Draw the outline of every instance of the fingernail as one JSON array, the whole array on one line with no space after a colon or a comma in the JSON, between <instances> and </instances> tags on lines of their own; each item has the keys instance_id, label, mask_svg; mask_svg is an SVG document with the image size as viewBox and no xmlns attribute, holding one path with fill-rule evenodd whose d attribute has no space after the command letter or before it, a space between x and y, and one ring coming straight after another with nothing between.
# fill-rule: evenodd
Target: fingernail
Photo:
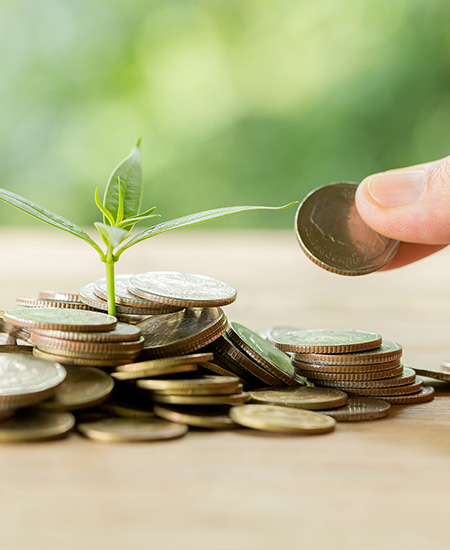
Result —
<instances>
[{"instance_id":1,"label":"fingernail","mask_svg":"<svg viewBox=\"0 0 450 550\"><path fill-rule=\"evenodd\" d=\"M370 178L367 187L370 194L374 200L382 206L386 207L401 206L410 204L416 202L423 194L425 187L425 171L421 170L415 171L404 171L388 172L376 174Z\"/></svg>"}]
</instances>

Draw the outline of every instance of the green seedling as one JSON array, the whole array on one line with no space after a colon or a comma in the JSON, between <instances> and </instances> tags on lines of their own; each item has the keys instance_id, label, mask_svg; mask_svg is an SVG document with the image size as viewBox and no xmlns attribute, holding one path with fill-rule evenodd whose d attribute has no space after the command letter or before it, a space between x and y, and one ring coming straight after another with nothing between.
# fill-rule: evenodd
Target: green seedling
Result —
<instances>
[{"instance_id":1,"label":"green seedling","mask_svg":"<svg viewBox=\"0 0 450 550\"><path fill-rule=\"evenodd\" d=\"M96 250L106 268L108 314L112 315L116 314L114 273L114 266L125 250L140 242L160 234L177 229L194 225L218 218L245 211L260 210L280 210L292 206L295 202L279 207L251 206L239 206L214 209L191 214L154 225L134 235L131 230L138 223L160 215L154 214L155 206L141 213L141 205L143 192L140 145L140 139L130 154L115 168L108 181L102 203L99 198L98 189L95 190L95 203L103 215L103 221L94 223L107 250L105 250L77 225L65 218L23 197L0 187L0 199L26 213L50 225L63 230L83 240Z\"/></svg>"}]
</instances>

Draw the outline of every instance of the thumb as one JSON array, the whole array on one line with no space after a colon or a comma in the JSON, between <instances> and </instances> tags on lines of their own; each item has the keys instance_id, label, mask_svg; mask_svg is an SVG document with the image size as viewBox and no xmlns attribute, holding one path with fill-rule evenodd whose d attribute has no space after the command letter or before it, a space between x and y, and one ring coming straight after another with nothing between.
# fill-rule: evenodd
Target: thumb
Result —
<instances>
[{"instance_id":1,"label":"thumb","mask_svg":"<svg viewBox=\"0 0 450 550\"><path fill-rule=\"evenodd\" d=\"M376 231L391 238L410 243L441 245L450 243L450 156L438 161L408 168L380 173L365 178L358 187L355 198L357 210L366 223Z\"/></svg>"}]
</instances>

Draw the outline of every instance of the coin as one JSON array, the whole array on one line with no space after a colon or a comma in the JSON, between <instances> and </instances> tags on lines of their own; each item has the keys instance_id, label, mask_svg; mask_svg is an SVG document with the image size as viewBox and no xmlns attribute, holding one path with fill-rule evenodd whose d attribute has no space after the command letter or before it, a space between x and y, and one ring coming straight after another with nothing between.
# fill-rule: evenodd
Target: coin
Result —
<instances>
[{"instance_id":1,"label":"coin","mask_svg":"<svg viewBox=\"0 0 450 550\"><path fill-rule=\"evenodd\" d=\"M238 424L251 428L261 430L285 433L310 434L317 434L326 433L334 430L336 422L333 418L324 414L306 410L274 405L269 405L251 404L233 407L230 411L231 418Z\"/></svg>"},{"instance_id":2,"label":"coin","mask_svg":"<svg viewBox=\"0 0 450 550\"><path fill-rule=\"evenodd\" d=\"M135 380L139 379L178 373L192 372L197 371L197 364L177 364L173 365L167 364L161 367L156 366L152 364L159 360L155 360L153 361L145 361L133 364L137 366L142 365L140 370L129 370L113 372L111 375L114 379L122 381L129 380Z\"/></svg>"},{"instance_id":3,"label":"coin","mask_svg":"<svg viewBox=\"0 0 450 550\"><path fill-rule=\"evenodd\" d=\"M383 396L382 399L386 401L392 405L403 405L416 404L431 401L434 397L435 389L431 386L422 388L419 392L410 395L392 396Z\"/></svg>"},{"instance_id":4,"label":"coin","mask_svg":"<svg viewBox=\"0 0 450 550\"><path fill-rule=\"evenodd\" d=\"M199 364L200 367L209 371L215 372L217 374L224 376L237 376L232 372L210 361L206 361L208 362L203 362ZM238 376L236 377L239 379L240 383L246 383L246 381Z\"/></svg>"},{"instance_id":5,"label":"coin","mask_svg":"<svg viewBox=\"0 0 450 550\"><path fill-rule=\"evenodd\" d=\"M68 340L60 338L53 338L40 335L41 334L31 333L31 342L36 345L45 350L46 346L50 348L63 351L64 350L71 352L79 351L80 352L100 354L115 353L120 354L137 353L142 350L144 344L144 340L141 336L138 340L125 342L93 342Z\"/></svg>"},{"instance_id":6,"label":"coin","mask_svg":"<svg viewBox=\"0 0 450 550\"><path fill-rule=\"evenodd\" d=\"M94 283L89 283L80 289L79 293L81 301L92 308L98 309L104 311L108 311L108 301L98 297L95 291ZM148 306L133 306L118 304L116 304L116 310L117 314L137 314L150 315L156 313L167 313L175 310L167 307L165 309L152 307L147 301Z\"/></svg>"},{"instance_id":7,"label":"coin","mask_svg":"<svg viewBox=\"0 0 450 550\"><path fill-rule=\"evenodd\" d=\"M352 389L346 388L346 392L350 394L362 395L380 397L382 400L389 396L395 396L406 395L420 392L423 386L422 380L418 377L416 377L415 382L407 385L394 387L370 388L350 388Z\"/></svg>"},{"instance_id":8,"label":"coin","mask_svg":"<svg viewBox=\"0 0 450 550\"><path fill-rule=\"evenodd\" d=\"M416 374L414 370L405 368L403 373L391 378L376 380L348 380L344 379L338 380L318 380L314 382L319 386L339 388L345 391L354 389L375 388L381 388L405 386L414 382L416 378Z\"/></svg>"},{"instance_id":9,"label":"coin","mask_svg":"<svg viewBox=\"0 0 450 550\"><path fill-rule=\"evenodd\" d=\"M66 366L67 376L63 383L58 387L50 400L41 405L47 409L56 410L75 410L92 407L96 406L106 400L113 390L114 382L112 378L105 372L92 367Z\"/></svg>"},{"instance_id":10,"label":"coin","mask_svg":"<svg viewBox=\"0 0 450 550\"><path fill-rule=\"evenodd\" d=\"M121 305L146 309L147 310L153 310L154 314L163 313L167 313L176 311L180 308L173 306L171 307L161 303L148 301L150 300L140 298L129 292L128 287L129 279L134 276L129 274L130 275L115 275L115 301L117 305ZM106 278L102 278L94 283L94 291L97 296L103 300L107 300L107 287Z\"/></svg>"},{"instance_id":11,"label":"coin","mask_svg":"<svg viewBox=\"0 0 450 550\"><path fill-rule=\"evenodd\" d=\"M117 417L94 422L78 424L77 429L84 435L89 438L104 442L149 441L161 440L177 438L187 434L188 428L186 425L170 422L155 417L146 419L125 418Z\"/></svg>"},{"instance_id":12,"label":"coin","mask_svg":"<svg viewBox=\"0 0 450 550\"><path fill-rule=\"evenodd\" d=\"M5 320L15 326L33 329L72 330L81 332L102 331L113 330L118 322L115 317L102 313L92 311L76 310L63 310L56 308L15 308L4 312L4 316Z\"/></svg>"},{"instance_id":13,"label":"coin","mask_svg":"<svg viewBox=\"0 0 450 550\"><path fill-rule=\"evenodd\" d=\"M233 343L244 351L255 361L274 376L286 384L291 386L306 385L311 385L307 379L297 376L289 358L285 353L276 348L269 342L254 332L240 324L233 322L227 333L228 336Z\"/></svg>"},{"instance_id":14,"label":"coin","mask_svg":"<svg viewBox=\"0 0 450 550\"><path fill-rule=\"evenodd\" d=\"M338 274L351 276L367 274L380 269L388 264L394 257L398 250L400 242L381 235L370 228L360 216L356 208L354 198L357 186L355 183L335 183L312 191L302 202L297 210L295 224L297 239L303 251L314 263L324 269Z\"/></svg>"},{"instance_id":15,"label":"coin","mask_svg":"<svg viewBox=\"0 0 450 550\"><path fill-rule=\"evenodd\" d=\"M329 364L321 363L314 364L296 360L297 359L291 358L292 363L301 374L312 379L317 378L317 379L338 378L343 376L354 379L386 378L390 375L394 376L402 372L403 366L400 359L384 363L371 363L358 365L340 364L333 365Z\"/></svg>"},{"instance_id":16,"label":"coin","mask_svg":"<svg viewBox=\"0 0 450 550\"><path fill-rule=\"evenodd\" d=\"M191 352L182 350L189 350L194 351L205 345L203 342L208 340L211 335L215 338L227 329L227 322L222 309L218 308L187 308L177 312L152 317L139 324L145 341L143 353L149 357L163 357L169 355L180 355Z\"/></svg>"},{"instance_id":17,"label":"coin","mask_svg":"<svg viewBox=\"0 0 450 550\"><path fill-rule=\"evenodd\" d=\"M392 378L402 374L403 370L403 365L401 364L398 366L388 370L383 370L372 372L333 372L331 373L318 370L308 370L300 369L297 365L296 368L297 372L307 377L312 381L329 381L331 384L334 381L355 381L378 380Z\"/></svg>"},{"instance_id":18,"label":"coin","mask_svg":"<svg viewBox=\"0 0 450 550\"><path fill-rule=\"evenodd\" d=\"M147 379L137 380L136 385L140 388L156 391L163 391L168 393L172 392L180 393L184 395L199 395L204 394L211 395L236 393L239 385L239 379L235 377L212 376L199 376L188 378L178 379Z\"/></svg>"},{"instance_id":19,"label":"coin","mask_svg":"<svg viewBox=\"0 0 450 550\"><path fill-rule=\"evenodd\" d=\"M332 354L353 352L376 348L381 345L382 338L379 334L371 332L356 330L330 330L326 329L306 330L294 330L281 328L281 329L271 331L270 335L272 343L279 349L299 353L313 353Z\"/></svg>"},{"instance_id":20,"label":"coin","mask_svg":"<svg viewBox=\"0 0 450 550\"><path fill-rule=\"evenodd\" d=\"M34 357L47 360L48 361L60 363L64 365L93 366L94 367L114 367L118 365L129 363L130 357L123 358L109 359L73 357L66 356L59 354L46 352L38 348L34 348L33 353Z\"/></svg>"},{"instance_id":21,"label":"coin","mask_svg":"<svg viewBox=\"0 0 450 550\"><path fill-rule=\"evenodd\" d=\"M32 346L28 345L20 345L2 344L4 345L0 345L0 353L11 353L28 354L32 354L33 348Z\"/></svg>"},{"instance_id":22,"label":"coin","mask_svg":"<svg viewBox=\"0 0 450 550\"><path fill-rule=\"evenodd\" d=\"M236 298L236 290L227 284L207 276L187 273L158 271L139 274L132 277L129 282L129 291L137 296L151 300L171 305L183 307L218 307L232 303Z\"/></svg>"},{"instance_id":23,"label":"coin","mask_svg":"<svg viewBox=\"0 0 450 550\"><path fill-rule=\"evenodd\" d=\"M440 380L450 382L450 371L444 367L441 366L437 367L414 367L414 369L417 374Z\"/></svg>"},{"instance_id":24,"label":"coin","mask_svg":"<svg viewBox=\"0 0 450 550\"><path fill-rule=\"evenodd\" d=\"M86 310L90 310L91 308L85 304L81 302L77 301L58 300L42 299L34 298L20 297L16 299L16 303L18 307L49 308L76 309Z\"/></svg>"},{"instance_id":25,"label":"coin","mask_svg":"<svg viewBox=\"0 0 450 550\"><path fill-rule=\"evenodd\" d=\"M246 403L249 399L251 395L247 392L243 392L239 393L226 395L176 395L157 393L153 393L152 396L153 401L157 403L185 405L217 405L228 404L232 405Z\"/></svg>"},{"instance_id":26,"label":"coin","mask_svg":"<svg viewBox=\"0 0 450 550\"><path fill-rule=\"evenodd\" d=\"M347 422L358 421L373 420L385 417L389 415L391 405L386 401L379 399L368 397L350 397L346 405L342 407L331 410L327 410L321 411L340 422Z\"/></svg>"},{"instance_id":27,"label":"coin","mask_svg":"<svg viewBox=\"0 0 450 550\"><path fill-rule=\"evenodd\" d=\"M125 404L114 402L106 401L100 405L100 409L103 411L113 414L113 415L128 418L138 418L142 419L151 418L155 416L154 412L148 409L139 407L138 405Z\"/></svg>"},{"instance_id":28,"label":"coin","mask_svg":"<svg viewBox=\"0 0 450 550\"><path fill-rule=\"evenodd\" d=\"M44 299L54 300L61 301L65 301L80 302L80 299L78 293L71 293L63 292L48 290L43 290L39 292L39 298Z\"/></svg>"},{"instance_id":29,"label":"coin","mask_svg":"<svg viewBox=\"0 0 450 550\"><path fill-rule=\"evenodd\" d=\"M56 348L49 346L39 345L36 349L47 353L56 354L61 357L66 357L73 358L110 360L119 359L124 359L129 362L139 354L139 351L134 350L128 351L124 350L123 352L89 352L60 348Z\"/></svg>"},{"instance_id":30,"label":"coin","mask_svg":"<svg viewBox=\"0 0 450 550\"><path fill-rule=\"evenodd\" d=\"M95 342L99 343L106 342L114 342L137 341L141 336L141 331L139 327L123 323L117 323L116 327L112 330L107 331L85 332L77 332L57 330L51 330L33 329L33 334L50 338L54 338L84 342Z\"/></svg>"},{"instance_id":31,"label":"coin","mask_svg":"<svg viewBox=\"0 0 450 550\"><path fill-rule=\"evenodd\" d=\"M295 353L293 361L309 362L310 363L328 365L367 365L390 362L399 359L402 354L402 347L400 344L388 341L384 341L378 348L374 349L351 353L334 354L318 353Z\"/></svg>"},{"instance_id":32,"label":"coin","mask_svg":"<svg viewBox=\"0 0 450 550\"><path fill-rule=\"evenodd\" d=\"M157 369L168 368L179 365L186 365L191 364L196 365L204 361L209 361L213 359L213 353L198 353L196 354L192 354L176 357L164 358L122 365L116 369L119 371L139 371L145 368L153 368Z\"/></svg>"},{"instance_id":33,"label":"coin","mask_svg":"<svg viewBox=\"0 0 450 550\"><path fill-rule=\"evenodd\" d=\"M1 421L5 420L11 417L15 414L16 410L15 408L5 407L1 406L3 407L0 407L0 421Z\"/></svg>"},{"instance_id":34,"label":"coin","mask_svg":"<svg viewBox=\"0 0 450 550\"><path fill-rule=\"evenodd\" d=\"M12 418L0 423L0 442L38 441L58 438L67 435L73 427L75 423L75 418L70 412L52 412L35 408L18 411Z\"/></svg>"},{"instance_id":35,"label":"coin","mask_svg":"<svg viewBox=\"0 0 450 550\"><path fill-rule=\"evenodd\" d=\"M66 376L66 370L60 365L40 360L28 355L16 354L9 354L5 353L0 355L0 406L6 406L15 408L29 406L50 397L63 382Z\"/></svg>"},{"instance_id":36,"label":"coin","mask_svg":"<svg viewBox=\"0 0 450 550\"><path fill-rule=\"evenodd\" d=\"M169 421L183 423L195 427L209 429L227 429L240 427L228 415L229 406L206 407L163 405L155 405L154 410L155 414Z\"/></svg>"},{"instance_id":37,"label":"coin","mask_svg":"<svg viewBox=\"0 0 450 550\"><path fill-rule=\"evenodd\" d=\"M343 391L332 389L312 387L300 387L298 388L278 388L280 389L267 388L251 391L251 398L253 402L275 405L279 405L303 409L316 410L340 407L346 404L348 397Z\"/></svg>"}]
</instances>

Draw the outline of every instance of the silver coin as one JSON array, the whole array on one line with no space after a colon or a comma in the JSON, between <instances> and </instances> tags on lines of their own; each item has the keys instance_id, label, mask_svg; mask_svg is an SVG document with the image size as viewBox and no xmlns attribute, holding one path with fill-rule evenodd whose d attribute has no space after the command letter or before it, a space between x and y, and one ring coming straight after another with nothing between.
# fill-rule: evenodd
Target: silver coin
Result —
<instances>
[{"instance_id":1,"label":"silver coin","mask_svg":"<svg viewBox=\"0 0 450 550\"><path fill-rule=\"evenodd\" d=\"M38 359L32 356L12 353L0 354L0 406L6 406L21 407L28 406L48 398L64 381L66 377L66 371L62 365Z\"/></svg>"},{"instance_id":2,"label":"silver coin","mask_svg":"<svg viewBox=\"0 0 450 550\"><path fill-rule=\"evenodd\" d=\"M176 311L180 308L174 307L168 307L167 305L156 302L152 302L146 299L141 298L129 292L128 288L129 280L133 277L132 273L127 275L115 275L115 300L116 304L120 304L125 306L138 307L144 308L148 314L167 313ZM107 287L106 278L98 279L94 284L94 291L97 296L103 300L107 300Z\"/></svg>"},{"instance_id":3,"label":"silver coin","mask_svg":"<svg viewBox=\"0 0 450 550\"><path fill-rule=\"evenodd\" d=\"M232 303L236 298L236 290L226 283L203 275L175 272L165 272L161 271L145 273L133 276L129 283L129 291L136 295L154 301L182 307L217 307Z\"/></svg>"},{"instance_id":4,"label":"silver coin","mask_svg":"<svg viewBox=\"0 0 450 550\"><path fill-rule=\"evenodd\" d=\"M357 184L353 183L335 183L312 191L303 201L298 208L295 225L298 242L308 258L324 269L343 275L363 275L380 269L385 266L393 259L399 248L400 242L381 235L369 227L360 216L356 208L354 200Z\"/></svg>"}]
</instances>

